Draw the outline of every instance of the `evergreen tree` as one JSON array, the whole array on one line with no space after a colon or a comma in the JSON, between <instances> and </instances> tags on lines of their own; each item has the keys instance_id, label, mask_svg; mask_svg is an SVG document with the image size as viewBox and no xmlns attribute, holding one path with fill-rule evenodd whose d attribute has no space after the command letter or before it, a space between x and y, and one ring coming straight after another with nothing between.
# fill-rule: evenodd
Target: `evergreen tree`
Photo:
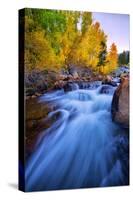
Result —
<instances>
[{"instance_id":1,"label":"evergreen tree","mask_svg":"<svg viewBox=\"0 0 133 200\"><path fill-rule=\"evenodd\" d=\"M123 52L119 54L119 66L124 65L125 65L129 64L129 51L123 51Z\"/></svg>"},{"instance_id":2,"label":"evergreen tree","mask_svg":"<svg viewBox=\"0 0 133 200\"><path fill-rule=\"evenodd\" d=\"M100 72L104 72L104 68L106 64L107 49L106 41L102 41L101 44L101 50L99 54L99 60L97 65L99 73Z\"/></svg>"}]
</instances>

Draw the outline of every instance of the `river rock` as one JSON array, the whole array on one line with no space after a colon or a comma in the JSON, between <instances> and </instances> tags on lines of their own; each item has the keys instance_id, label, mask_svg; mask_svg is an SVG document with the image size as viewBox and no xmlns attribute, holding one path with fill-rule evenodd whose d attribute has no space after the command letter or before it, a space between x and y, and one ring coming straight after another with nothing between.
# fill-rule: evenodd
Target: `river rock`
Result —
<instances>
[{"instance_id":1,"label":"river rock","mask_svg":"<svg viewBox=\"0 0 133 200\"><path fill-rule=\"evenodd\" d=\"M54 87L56 89L60 89L64 88L64 87L66 83L66 82L62 80L59 80L55 82Z\"/></svg>"},{"instance_id":2,"label":"river rock","mask_svg":"<svg viewBox=\"0 0 133 200\"><path fill-rule=\"evenodd\" d=\"M112 76L108 75L107 75L102 82L102 84L106 84L116 87L117 85L118 84L114 81L113 80Z\"/></svg>"},{"instance_id":3,"label":"river rock","mask_svg":"<svg viewBox=\"0 0 133 200\"><path fill-rule=\"evenodd\" d=\"M32 95L31 98L36 98L36 95Z\"/></svg>"},{"instance_id":4,"label":"river rock","mask_svg":"<svg viewBox=\"0 0 133 200\"><path fill-rule=\"evenodd\" d=\"M71 75L73 79L75 79L79 78L78 71L77 73L77 68L74 66L69 66L68 71L69 69L69 74Z\"/></svg>"},{"instance_id":5,"label":"river rock","mask_svg":"<svg viewBox=\"0 0 133 200\"><path fill-rule=\"evenodd\" d=\"M63 80L67 79L68 75L66 74L59 74L58 80L59 78L59 80Z\"/></svg>"},{"instance_id":6,"label":"river rock","mask_svg":"<svg viewBox=\"0 0 133 200\"><path fill-rule=\"evenodd\" d=\"M129 80L130 79L126 78L124 79L123 79L121 83L116 90L114 94L112 102L112 106L111 110L112 116L113 121L114 121L122 125L123 127L128 128L129 124Z\"/></svg>"},{"instance_id":7,"label":"river rock","mask_svg":"<svg viewBox=\"0 0 133 200\"><path fill-rule=\"evenodd\" d=\"M110 85L104 85L100 88L99 93L102 94L112 94L114 91L112 86Z\"/></svg>"},{"instance_id":8,"label":"river rock","mask_svg":"<svg viewBox=\"0 0 133 200\"><path fill-rule=\"evenodd\" d=\"M63 86L65 87L63 87L65 92L72 91L74 88L74 83L72 82L68 82Z\"/></svg>"},{"instance_id":9,"label":"river rock","mask_svg":"<svg viewBox=\"0 0 133 200\"><path fill-rule=\"evenodd\" d=\"M119 77L123 74L129 74L129 67L125 66L120 66L122 67L118 67L113 73L114 76Z\"/></svg>"},{"instance_id":10,"label":"river rock","mask_svg":"<svg viewBox=\"0 0 133 200\"><path fill-rule=\"evenodd\" d=\"M25 72L25 82L26 96L30 96L35 95L38 93L39 94L43 94L45 92L53 88L56 81L64 78L66 76L62 77L59 77L59 73L51 70L43 70L35 69L37 70L33 70L29 72ZM40 95L36 95L38 96Z\"/></svg>"},{"instance_id":11,"label":"river rock","mask_svg":"<svg viewBox=\"0 0 133 200\"><path fill-rule=\"evenodd\" d=\"M36 92L35 95L37 97L41 96L41 93Z\"/></svg>"}]
</instances>

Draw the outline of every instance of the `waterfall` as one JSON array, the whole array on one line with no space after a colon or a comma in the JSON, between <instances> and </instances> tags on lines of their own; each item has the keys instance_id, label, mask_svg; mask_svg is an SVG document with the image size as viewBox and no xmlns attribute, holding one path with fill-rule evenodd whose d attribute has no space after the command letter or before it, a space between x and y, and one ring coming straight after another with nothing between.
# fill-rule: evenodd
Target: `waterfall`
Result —
<instances>
[{"instance_id":1,"label":"waterfall","mask_svg":"<svg viewBox=\"0 0 133 200\"><path fill-rule=\"evenodd\" d=\"M41 133L39 138L34 152L26 163L26 191L50 190L57 189L65 189L108 186L124 185L128 184L128 178L127 174L128 170L128 138L125 130L112 122L110 111L113 94L116 88L110 86L102 85L98 83L90 86L85 86L80 89L81 87L75 84L72 86L73 90L65 93L64 90L48 93L40 97L39 101L56 105L56 109L48 114L48 118L58 115L55 121L51 126L51 127Z\"/></svg>"}]
</instances>

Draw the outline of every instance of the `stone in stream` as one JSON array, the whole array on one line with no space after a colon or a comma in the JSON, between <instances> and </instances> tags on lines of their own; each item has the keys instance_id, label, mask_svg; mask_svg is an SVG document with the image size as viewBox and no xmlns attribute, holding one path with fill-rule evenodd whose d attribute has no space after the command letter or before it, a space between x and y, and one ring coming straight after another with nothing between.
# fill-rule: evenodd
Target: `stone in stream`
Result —
<instances>
[{"instance_id":1,"label":"stone in stream","mask_svg":"<svg viewBox=\"0 0 133 200\"><path fill-rule=\"evenodd\" d=\"M113 78L109 75L107 75L102 82L102 84L106 84L116 87L117 85L117 84L114 80L113 82Z\"/></svg>"},{"instance_id":2,"label":"stone in stream","mask_svg":"<svg viewBox=\"0 0 133 200\"><path fill-rule=\"evenodd\" d=\"M68 92L74 90L79 89L78 83L72 82L67 82L64 86L63 88L65 92Z\"/></svg>"},{"instance_id":3,"label":"stone in stream","mask_svg":"<svg viewBox=\"0 0 133 200\"><path fill-rule=\"evenodd\" d=\"M118 123L122 125L123 127L128 128L129 126L129 80L130 79L126 78L124 79L123 79L121 83L116 90L113 97L112 104L111 113L112 111L112 117L113 121Z\"/></svg>"},{"instance_id":4,"label":"stone in stream","mask_svg":"<svg viewBox=\"0 0 133 200\"><path fill-rule=\"evenodd\" d=\"M62 80L59 80L55 82L54 85L54 89L61 89L65 86L66 82Z\"/></svg>"},{"instance_id":5,"label":"stone in stream","mask_svg":"<svg viewBox=\"0 0 133 200\"><path fill-rule=\"evenodd\" d=\"M113 88L115 88L110 85L104 85L100 88L99 93L102 94L113 94L114 90Z\"/></svg>"}]
</instances>

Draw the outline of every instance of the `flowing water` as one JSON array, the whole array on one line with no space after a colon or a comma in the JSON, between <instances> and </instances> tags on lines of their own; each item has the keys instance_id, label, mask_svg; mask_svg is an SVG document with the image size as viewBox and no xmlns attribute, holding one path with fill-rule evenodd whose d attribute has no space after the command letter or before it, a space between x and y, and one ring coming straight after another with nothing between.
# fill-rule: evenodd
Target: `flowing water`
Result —
<instances>
[{"instance_id":1,"label":"flowing water","mask_svg":"<svg viewBox=\"0 0 133 200\"><path fill-rule=\"evenodd\" d=\"M128 138L127 130L120 128L119 126L112 122L111 115L111 103L115 87L104 85L100 85L100 83L94 83L88 87L86 85L79 89L79 86L74 84L72 90L66 93L62 90L57 91L45 94L38 100L45 103L46 101L50 105L54 105L54 111L49 113L48 118L55 118L55 120L51 127L41 133L34 152L29 159L26 166L26 191L31 191L76 188L96 187L109 186L127 185L128 183Z\"/></svg>"}]
</instances>

